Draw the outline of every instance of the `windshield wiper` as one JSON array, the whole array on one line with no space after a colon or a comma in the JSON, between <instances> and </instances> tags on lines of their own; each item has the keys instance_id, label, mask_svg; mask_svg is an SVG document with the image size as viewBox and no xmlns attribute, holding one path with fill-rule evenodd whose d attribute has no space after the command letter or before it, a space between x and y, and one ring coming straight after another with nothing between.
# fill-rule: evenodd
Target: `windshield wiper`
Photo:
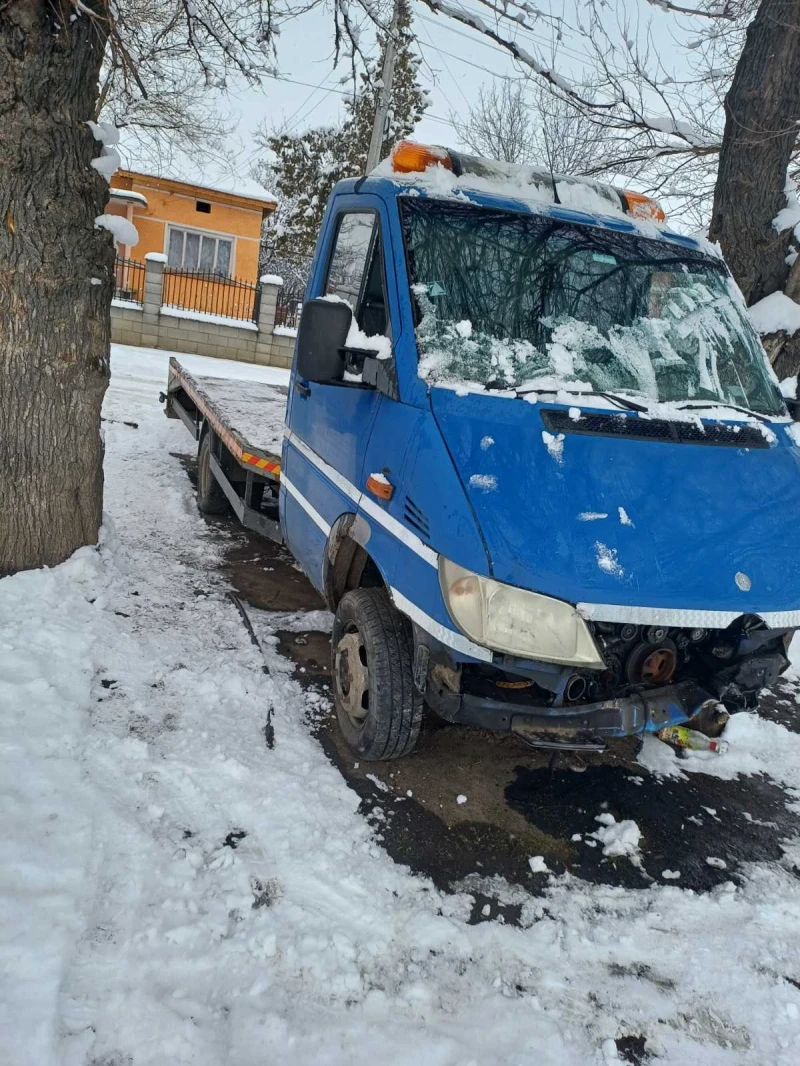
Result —
<instances>
[{"instance_id":1,"label":"windshield wiper","mask_svg":"<svg viewBox=\"0 0 800 1066\"><path fill-rule=\"evenodd\" d=\"M625 409L642 413L648 410L645 406L618 394L602 391L588 391L572 392L562 388L557 389L546 387L530 387L521 391L518 387L516 395L521 396L528 392L543 393L554 393L561 390L578 400L582 397L589 397L594 396L603 398Z\"/></svg>"},{"instance_id":2,"label":"windshield wiper","mask_svg":"<svg viewBox=\"0 0 800 1066\"><path fill-rule=\"evenodd\" d=\"M677 409L706 408L720 407L739 412L755 418L764 423L766 423L770 420L765 416L748 408L717 399L705 401L701 400L688 401L676 405Z\"/></svg>"},{"instance_id":3,"label":"windshield wiper","mask_svg":"<svg viewBox=\"0 0 800 1066\"><path fill-rule=\"evenodd\" d=\"M641 413L647 413L647 407L623 396L613 393L601 391L587 393L584 395L593 395L601 397L618 404L624 408Z\"/></svg>"}]
</instances>

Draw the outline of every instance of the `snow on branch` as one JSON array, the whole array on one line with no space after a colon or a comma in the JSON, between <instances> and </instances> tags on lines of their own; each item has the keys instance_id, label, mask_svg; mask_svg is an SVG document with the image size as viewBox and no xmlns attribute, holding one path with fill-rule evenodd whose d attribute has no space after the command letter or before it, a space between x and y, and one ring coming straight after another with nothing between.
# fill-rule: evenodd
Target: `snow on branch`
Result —
<instances>
[{"instance_id":1,"label":"snow on branch","mask_svg":"<svg viewBox=\"0 0 800 1066\"><path fill-rule=\"evenodd\" d=\"M653 6L669 12L712 19L720 19L732 21L736 18L731 0L721 5L714 2L706 7L687 7L673 3L668 0L646 0Z\"/></svg>"},{"instance_id":2,"label":"snow on branch","mask_svg":"<svg viewBox=\"0 0 800 1066\"><path fill-rule=\"evenodd\" d=\"M715 146L718 140L692 127L690 123L673 115L655 116L633 101L623 85L623 76L609 65L607 57L615 50L611 47L601 50L596 47L597 33L607 39L606 29L595 12L592 18L591 33L586 35L595 43L597 63L609 92L601 99L587 96L580 87L557 71L552 63L547 63L521 46L518 40L504 34L498 17L497 26L489 26L478 16L450 0L422 0L432 11L457 21L494 41L508 52L511 56L569 99L583 113L603 113L614 117L607 121L610 126L666 135L684 143L687 149L705 151ZM511 0L500 9L490 0L478 0L482 5L510 21L530 28L540 22L550 25L561 24L561 20L523 2L517 3ZM623 35L635 73L642 84L646 85L663 101L664 95L656 79L648 73L633 45L631 38L623 27Z\"/></svg>"}]
</instances>

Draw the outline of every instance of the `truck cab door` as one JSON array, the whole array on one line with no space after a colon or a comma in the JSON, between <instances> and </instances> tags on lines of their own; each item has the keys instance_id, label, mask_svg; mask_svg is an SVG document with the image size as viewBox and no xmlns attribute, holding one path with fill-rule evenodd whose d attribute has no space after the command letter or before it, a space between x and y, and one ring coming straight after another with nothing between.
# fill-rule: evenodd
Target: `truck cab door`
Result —
<instances>
[{"instance_id":1,"label":"truck cab door","mask_svg":"<svg viewBox=\"0 0 800 1066\"><path fill-rule=\"evenodd\" d=\"M281 518L287 546L320 592L323 584L322 564L329 528L342 513L356 513L363 486L363 467L370 434L382 397L379 392L357 380L313 383L299 376L294 366L286 415L287 429L282 466ZM357 325L367 335L390 335L380 216L381 205L377 199L363 195L343 197L327 226L328 244L319 251L309 293L309 299L327 295L345 300L352 308Z\"/></svg>"}]
</instances>

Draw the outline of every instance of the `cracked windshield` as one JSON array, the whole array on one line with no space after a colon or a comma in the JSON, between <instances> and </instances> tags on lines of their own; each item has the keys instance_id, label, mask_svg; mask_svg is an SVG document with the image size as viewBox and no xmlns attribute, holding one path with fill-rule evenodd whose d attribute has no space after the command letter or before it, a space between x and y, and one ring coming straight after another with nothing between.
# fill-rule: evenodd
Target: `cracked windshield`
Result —
<instances>
[{"instance_id":1,"label":"cracked windshield","mask_svg":"<svg viewBox=\"0 0 800 1066\"><path fill-rule=\"evenodd\" d=\"M743 312L739 297L719 262L701 253L639 236L529 215L448 202L403 198L401 207L410 278L416 301L420 375L432 384L455 385L462 383L500 389L611 393L634 398L647 405L660 402L699 407L726 404L773 416L783 412L783 403L759 342Z\"/></svg>"}]
</instances>

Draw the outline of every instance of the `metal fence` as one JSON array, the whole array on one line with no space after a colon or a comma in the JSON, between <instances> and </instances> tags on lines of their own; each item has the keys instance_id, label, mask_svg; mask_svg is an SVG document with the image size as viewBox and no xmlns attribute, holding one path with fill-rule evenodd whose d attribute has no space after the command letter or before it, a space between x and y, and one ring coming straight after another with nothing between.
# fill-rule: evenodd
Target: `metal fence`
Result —
<instances>
[{"instance_id":1,"label":"metal fence","mask_svg":"<svg viewBox=\"0 0 800 1066\"><path fill-rule=\"evenodd\" d=\"M282 289L278 293L275 316L275 325L296 328L298 324L302 307L304 292Z\"/></svg>"},{"instance_id":2,"label":"metal fence","mask_svg":"<svg viewBox=\"0 0 800 1066\"><path fill-rule=\"evenodd\" d=\"M162 285L162 302L164 306L238 320L257 321L259 306L259 286L234 278L226 278L212 272L191 272L168 267L164 271Z\"/></svg>"},{"instance_id":3,"label":"metal fence","mask_svg":"<svg viewBox=\"0 0 800 1066\"><path fill-rule=\"evenodd\" d=\"M117 256L115 260L114 285L114 298L139 305L143 303L145 276L145 267L143 263Z\"/></svg>"}]
</instances>

